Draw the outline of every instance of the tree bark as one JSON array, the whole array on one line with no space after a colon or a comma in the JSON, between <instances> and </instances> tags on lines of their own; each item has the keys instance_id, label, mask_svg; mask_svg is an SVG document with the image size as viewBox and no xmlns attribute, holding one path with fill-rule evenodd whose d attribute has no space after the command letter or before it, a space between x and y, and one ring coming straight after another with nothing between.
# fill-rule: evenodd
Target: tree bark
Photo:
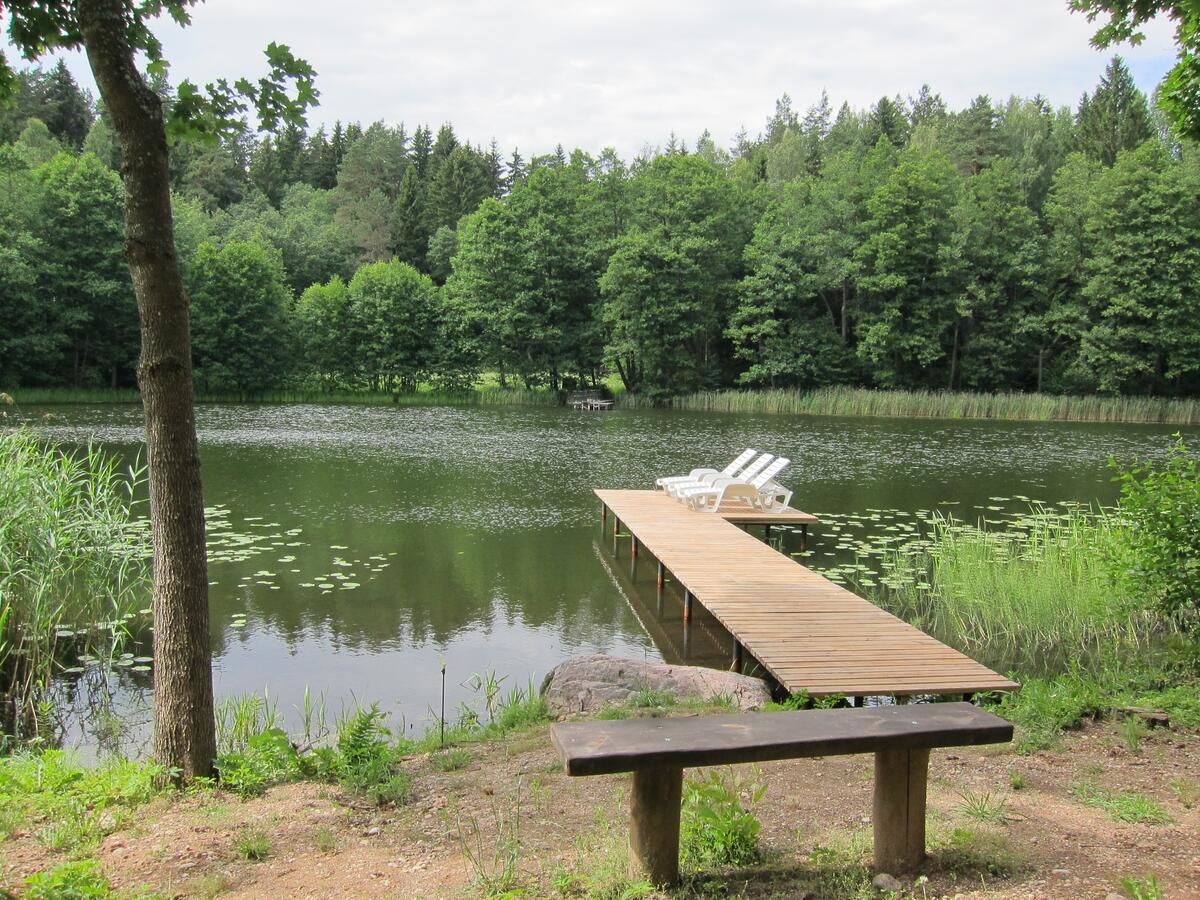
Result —
<instances>
[{"instance_id":1,"label":"tree bark","mask_svg":"<svg viewBox=\"0 0 1200 900\"><path fill-rule=\"evenodd\" d=\"M128 35L126 0L78 0L77 17L89 63L119 138L123 154L122 172L125 188L126 255L138 304L141 338L138 381L144 403L153 548L154 680L154 757L183 781L211 774L216 751L210 642L204 512L194 412L194 396L187 296L181 279L173 236L166 133L160 100L138 73Z\"/></svg>"}]
</instances>

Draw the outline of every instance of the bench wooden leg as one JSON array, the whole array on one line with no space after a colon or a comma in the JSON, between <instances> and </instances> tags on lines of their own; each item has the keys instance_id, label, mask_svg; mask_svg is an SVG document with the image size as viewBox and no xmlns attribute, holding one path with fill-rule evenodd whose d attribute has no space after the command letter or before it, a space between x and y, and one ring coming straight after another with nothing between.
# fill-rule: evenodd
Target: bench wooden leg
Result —
<instances>
[{"instance_id":1,"label":"bench wooden leg","mask_svg":"<svg viewBox=\"0 0 1200 900\"><path fill-rule=\"evenodd\" d=\"M892 873L914 871L925 858L925 819L929 749L876 751L873 812L874 862L876 870Z\"/></svg>"},{"instance_id":2,"label":"bench wooden leg","mask_svg":"<svg viewBox=\"0 0 1200 900\"><path fill-rule=\"evenodd\" d=\"M631 871L634 877L645 877L658 888L677 883L679 875L679 844L682 789L682 768L656 767L634 770L631 797L631 820L630 829Z\"/></svg>"}]
</instances>

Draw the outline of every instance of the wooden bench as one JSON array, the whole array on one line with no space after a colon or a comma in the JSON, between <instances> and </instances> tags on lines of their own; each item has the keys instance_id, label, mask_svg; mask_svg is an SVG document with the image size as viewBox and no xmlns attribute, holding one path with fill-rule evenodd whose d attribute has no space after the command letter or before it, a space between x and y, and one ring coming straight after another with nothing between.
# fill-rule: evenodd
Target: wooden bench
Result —
<instances>
[{"instance_id":1,"label":"wooden bench","mask_svg":"<svg viewBox=\"0 0 1200 900\"><path fill-rule=\"evenodd\" d=\"M561 723L551 727L551 738L571 777L632 772L630 844L632 861L656 886L670 885L678 880L679 831L683 768L874 752L875 760L873 815L875 867L880 871L910 872L924 859L926 784L930 748L1003 743L1012 739L1013 725L970 704L957 702L866 708L628 720Z\"/></svg>"}]
</instances>

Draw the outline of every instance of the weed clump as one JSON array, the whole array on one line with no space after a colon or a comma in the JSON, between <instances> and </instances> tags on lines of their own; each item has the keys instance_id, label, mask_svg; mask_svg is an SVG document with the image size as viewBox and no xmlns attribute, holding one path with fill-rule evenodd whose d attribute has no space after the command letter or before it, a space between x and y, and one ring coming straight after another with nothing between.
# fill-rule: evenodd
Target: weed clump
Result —
<instances>
[{"instance_id":1,"label":"weed clump","mask_svg":"<svg viewBox=\"0 0 1200 900\"><path fill-rule=\"evenodd\" d=\"M757 773L750 779L739 777L732 769L727 772L712 771L703 780L688 780L684 785L681 814L680 859L683 866L695 869L710 867L752 865L761 859L758 838L761 826L754 809L766 791L766 786L757 780Z\"/></svg>"}]
</instances>

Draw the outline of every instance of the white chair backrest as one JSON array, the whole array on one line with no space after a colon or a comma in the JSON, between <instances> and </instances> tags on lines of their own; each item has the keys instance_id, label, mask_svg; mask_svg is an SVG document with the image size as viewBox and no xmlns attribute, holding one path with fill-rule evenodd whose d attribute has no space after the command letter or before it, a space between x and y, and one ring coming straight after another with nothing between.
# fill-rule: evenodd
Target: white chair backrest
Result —
<instances>
[{"instance_id":1,"label":"white chair backrest","mask_svg":"<svg viewBox=\"0 0 1200 900\"><path fill-rule=\"evenodd\" d=\"M753 448L748 448L722 470L721 474L729 476L733 474L749 462L756 452Z\"/></svg>"},{"instance_id":2,"label":"white chair backrest","mask_svg":"<svg viewBox=\"0 0 1200 900\"><path fill-rule=\"evenodd\" d=\"M736 476L739 480L748 481L754 477L766 467L774 458L773 454L767 453L763 453Z\"/></svg>"},{"instance_id":3,"label":"white chair backrest","mask_svg":"<svg viewBox=\"0 0 1200 900\"><path fill-rule=\"evenodd\" d=\"M790 460L786 458L776 458L773 462L760 472L750 483L756 488L761 488L790 464Z\"/></svg>"}]
</instances>

